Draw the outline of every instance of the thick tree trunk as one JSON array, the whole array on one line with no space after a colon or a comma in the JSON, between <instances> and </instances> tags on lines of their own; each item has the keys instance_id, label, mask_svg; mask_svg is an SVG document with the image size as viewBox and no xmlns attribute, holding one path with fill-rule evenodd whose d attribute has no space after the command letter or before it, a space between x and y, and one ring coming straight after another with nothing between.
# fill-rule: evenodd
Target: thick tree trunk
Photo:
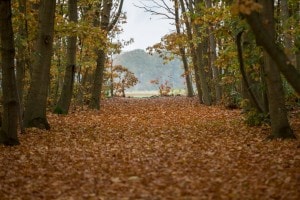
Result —
<instances>
[{"instance_id":1,"label":"thick tree trunk","mask_svg":"<svg viewBox=\"0 0 300 200\"><path fill-rule=\"evenodd\" d=\"M47 120L46 113L46 107L50 77L50 70L52 53L53 45L54 23L55 10L56 0L42 0L40 5L39 14L39 25L38 36L36 44L36 54L34 60L33 66L32 77L28 94L28 98L25 107L24 123L25 127L35 127L43 129L50 129L50 126Z\"/></svg>"},{"instance_id":2,"label":"thick tree trunk","mask_svg":"<svg viewBox=\"0 0 300 200\"><path fill-rule=\"evenodd\" d=\"M185 49L184 47L180 46L179 47L180 54L183 64L184 70L184 74L186 82L187 90L187 95L188 97L192 97L194 95L192 83L190 75L188 63L186 54ZM181 33L180 27L179 14L179 7L178 0L176 0L174 1L175 13L175 19L176 31L179 36Z\"/></svg>"},{"instance_id":3,"label":"thick tree trunk","mask_svg":"<svg viewBox=\"0 0 300 200\"><path fill-rule=\"evenodd\" d=\"M74 81L76 66L76 48L77 36L69 36L67 40L68 40L67 47L67 63L65 71L64 80L63 86L59 101L58 102L56 108L53 112L58 112L62 114L66 114L68 113L71 102L73 91ZM77 23L77 0L68 0L68 5L69 21Z\"/></svg>"},{"instance_id":4,"label":"thick tree trunk","mask_svg":"<svg viewBox=\"0 0 300 200\"><path fill-rule=\"evenodd\" d=\"M28 45L27 50L29 60L28 63L27 62L29 72L30 80L32 79L33 67L34 58L36 51L36 47L37 37L35 33L35 37L28 41ZM30 17L34 19L34 21L33 22L38 25L39 11L39 10L41 3L40 1L32 1L28 2L28 0L25 1L29 3L30 4L26 4L31 6L28 7L28 11L32 16ZM29 34L30 31L31 30L27 30ZM24 96L25 100L27 97L27 96ZM27 95L28 95L28 89L27 91ZM28 25L30 24L29 22Z\"/></svg>"},{"instance_id":5,"label":"thick tree trunk","mask_svg":"<svg viewBox=\"0 0 300 200\"><path fill-rule=\"evenodd\" d=\"M14 59L15 54L14 43L14 36L13 31L12 24L11 0L2 0L0 3L0 26L1 46L2 68L2 81L3 103L3 109L2 124L0 132L0 143L7 145L15 145L19 144L17 133L18 121L18 102L16 80L15 76Z\"/></svg>"},{"instance_id":6,"label":"thick tree trunk","mask_svg":"<svg viewBox=\"0 0 300 200\"><path fill-rule=\"evenodd\" d=\"M205 58L204 53L208 52L207 51L208 45L208 37L205 37L204 41L198 43L196 49L197 60L198 66L199 72L198 70L200 80L202 93L203 103L206 105L211 105L212 103L209 87L207 80L207 74L205 71L205 67L208 67L208 58ZM195 12L198 14L200 14L200 7L201 0L195 0L195 4L196 4L195 8ZM199 38L201 37L201 33L199 31L199 25L194 25L194 34Z\"/></svg>"},{"instance_id":7,"label":"thick tree trunk","mask_svg":"<svg viewBox=\"0 0 300 200\"><path fill-rule=\"evenodd\" d=\"M204 47L203 43L199 43L197 46L197 51L196 49L197 55L197 60L199 68L199 72L198 70L201 85L201 89L202 93L203 103L206 105L210 105L212 104L211 100L210 91L209 93L209 88L207 80L207 78L204 66L206 66L205 63L203 52L205 47Z\"/></svg>"},{"instance_id":8,"label":"thick tree trunk","mask_svg":"<svg viewBox=\"0 0 300 200\"><path fill-rule=\"evenodd\" d=\"M264 52L264 58L265 62L264 65L264 69L266 74L266 78L268 90L269 107L271 122L271 127L272 131L269 137L270 139L277 138L296 138L289 124L287 116L287 111L285 106L284 93L282 82L278 68L277 69L276 64L270 56L265 50ZM269 32L271 37L274 42L275 40L275 31L274 20L273 13L274 15L273 0L260 0L263 6L263 10L261 13L261 21L268 21L268 23L264 25L265 29Z\"/></svg>"},{"instance_id":9,"label":"thick tree trunk","mask_svg":"<svg viewBox=\"0 0 300 200\"><path fill-rule=\"evenodd\" d=\"M268 52L264 52L265 62L264 67L266 75L268 94L269 107L271 122L271 127L272 131L270 136L268 137L272 139L275 138L295 138L295 136L289 124L287 116L287 111L285 105L284 96L284 92L281 79L279 70L275 67L272 66L276 65L274 62L267 53Z\"/></svg>"},{"instance_id":10,"label":"thick tree trunk","mask_svg":"<svg viewBox=\"0 0 300 200\"><path fill-rule=\"evenodd\" d=\"M103 79L104 69L106 58L106 51L101 49L102 50L97 50L97 54L96 69L94 73L93 85L92 90L92 96L89 104L89 108L94 109L100 109L100 102L102 86Z\"/></svg>"}]
</instances>

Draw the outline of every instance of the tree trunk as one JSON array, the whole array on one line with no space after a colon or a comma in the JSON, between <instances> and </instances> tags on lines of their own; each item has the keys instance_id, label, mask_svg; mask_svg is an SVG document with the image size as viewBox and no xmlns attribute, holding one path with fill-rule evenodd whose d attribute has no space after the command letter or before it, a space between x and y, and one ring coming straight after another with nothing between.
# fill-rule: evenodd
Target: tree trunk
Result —
<instances>
[{"instance_id":1,"label":"tree trunk","mask_svg":"<svg viewBox=\"0 0 300 200\"><path fill-rule=\"evenodd\" d=\"M300 49L298 49L296 53L296 66L299 73L300 73Z\"/></svg>"},{"instance_id":2,"label":"tree trunk","mask_svg":"<svg viewBox=\"0 0 300 200\"><path fill-rule=\"evenodd\" d=\"M266 74L264 70L264 67L262 66L261 65L260 76L262 84L262 88L263 88L262 92L263 106L264 113L269 113L269 103L268 96L267 87ZM262 57L261 61L263 59Z\"/></svg>"},{"instance_id":3,"label":"tree trunk","mask_svg":"<svg viewBox=\"0 0 300 200\"><path fill-rule=\"evenodd\" d=\"M266 78L268 90L269 107L270 113L271 123L271 127L272 131L269 137L270 139L277 138L296 138L289 124L287 116L287 111L285 106L284 93L282 82L279 71L275 63L266 51L264 51L264 58L265 62L264 65L264 69L266 74ZM264 24L265 29L270 33L273 41L275 41L275 32L274 19L273 15L274 13L273 0L260 0L263 6L263 10L261 13L261 21L266 21L269 23Z\"/></svg>"},{"instance_id":4,"label":"tree trunk","mask_svg":"<svg viewBox=\"0 0 300 200\"><path fill-rule=\"evenodd\" d=\"M21 42L21 43L18 47L18 53L16 59L17 59L16 74L16 78L18 91L20 102L21 107L23 108L23 97L24 81L25 75L26 55L26 48L23 44L23 42ZM20 23L19 28L19 34L22 41L27 39L28 33L27 35L26 26L26 19L25 19ZM26 0L19 0L19 11L22 15L26 16Z\"/></svg>"},{"instance_id":5,"label":"tree trunk","mask_svg":"<svg viewBox=\"0 0 300 200\"><path fill-rule=\"evenodd\" d=\"M125 93L125 89L124 84L123 82L121 87L122 97L126 98L124 97L126 97Z\"/></svg>"},{"instance_id":6,"label":"tree trunk","mask_svg":"<svg viewBox=\"0 0 300 200\"><path fill-rule=\"evenodd\" d=\"M18 102L16 80L15 76L14 59L15 54L14 43L14 36L13 31L12 24L11 0L2 0L0 3L0 32L1 40L2 74L2 81L3 103L3 111L2 124L0 134L0 143L7 145L15 145L19 144L17 133L18 119Z\"/></svg>"},{"instance_id":7,"label":"tree trunk","mask_svg":"<svg viewBox=\"0 0 300 200\"><path fill-rule=\"evenodd\" d=\"M114 88L114 84L113 80L114 82L113 73L113 59L111 55L110 73L110 93L111 97L114 97L114 92L113 94Z\"/></svg>"},{"instance_id":8,"label":"tree trunk","mask_svg":"<svg viewBox=\"0 0 300 200\"><path fill-rule=\"evenodd\" d=\"M179 46L180 55L183 63L184 70L184 74L186 82L187 88L187 95L188 97L192 97L194 95L193 88L190 75L187 58L186 54L185 49L183 46ZM175 19L176 31L179 36L181 34L179 18L179 9L178 0L176 0L174 1L175 13Z\"/></svg>"},{"instance_id":9,"label":"tree trunk","mask_svg":"<svg viewBox=\"0 0 300 200\"><path fill-rule=\"evenodd\" d=\"M217 60L216 48L216 44L215 37L211 30L209 31L210 49L211 66L213 74L213 78L215 90L216 101L217 103L221 101L222 95L222 90L220 84L221 81L219 71L216 65L215 64L216 58Z\"/></svg>"},{"instance_id":10,"label":"tree trunk","mask_svg":"<svg viewBox=\"0 0 300 200\"><path fill-rule=\"evenodd\" d=\"M221 101L222 96L222 92L220 84L221 80L220 81L219 71L216 65L215 66L215 62L217 58L216 48L216 44L215 37L213 33L213 27L210 27L208 30L209 38L210 62L213 75L213 78L216 100L217 103ZM210 8L212 7L212 3L211 0L206 0L206 5L209 9Z\"/></svg>"},{"instance_id":11,"label":"tree trunk","mask_svg":"<svg viewBox=\"0 0 300 200\"><path fill-rule=\"evenodd\" d=\"M103 78L105 65L106 57L106 48L107 48L105 44L103 44L102 48L96 50L97 58L97 62L96 69L94 74L94 78L92 90L92 95L91 100L89 106L89 108L94 109L100 109L100 99L102 87ZM121 13L124 0L120 1L118 10L116 14L115 15L114 19L110 20L111 16L111 12L113 4L113 0L104 0L103 3L103 8L101 12L101 16L100 27L105 33L104 32L106 38L108 34L113 28L117 22L119 18ZM96 18L94 26L98 26L99 22Z\"/></svg>"},{"instance_id":12,"label":"tree trunk","mask_svg":"<svg viewBox=\"0 0 300 200\"><path fill-rule=\"evenodd\" d=\"M58 102L55 111L60 113L63 114L68 114L69 109L71 102L73 92L74 80L76 68L76 47L77 37L76 35L74 36L69 36L67 40L68 40L67 47L67 63L65 71L64 80L63 86L59 101ZM77 0L70 0L68 1L68 5L69 21L72 22L77 23Z\"/></svg>"},{"instance_id":13,"label":"tree trunk","mask_svg":"<svg viewBox=\"0 0 300 200\"><path fill-rule=\"evenodd\" d=\"M34 60L33 66L32 77L28 94L28 98L25 107L24 123L25 127L35 127L43 129L50 129L50 126L47 120L46 113L46 108L48 92L49 85L50 79L50 70L52 53L53 45L54 23L56 0L42 0L39 11L39 22L38 37L36 43L36 54Z\"/></svg>"},{"instance_id":14,"label":"tree trunk","mask_svg":"<svg viewBox=\"0 0 300 200\"><path fill-rule=\"evenodd\" d=\"M288 24L289 15L288 4L287 0L280 0L280 14L282 22L282 26L286 26L287 22ZM283 44L286 51L287 53L288 51L288 56L290 60L294 60L294 56L292 51L291 51L293 47L292 39L287 33L283 32ZM295 63L294 61L293 63Z\"/></svg>"},{"instance_id":15,"label":"tree trunk","mask_svg":"<svg viewBox=\"0 0 300 200\"><path fill-rule=\"evenodd\" d=\"M97 52L96 71L95 69L92 90L92 96L89 104L89 108L94 109L100 109L100 101L102 86L103 79L104 69L106 58L106 51L101 49L98 49Z\"/></svg>"},{"instance_id":16,"label":"tree trunk","mask_svg":"<svg viewBox=\"0 0 300 200\"><path fill-rule=\"evenodd\" d=\"M198 70L201 85L201 89L202 93L203 103L206 105L211 105L211 98L209 90L209 87L207 82L206 75L204 67L205 65L206 67L203 53L205 47L204 47L203 43L199 43L197 46L197 51L196 49L197 55L197 60L199 68L199 72Z\"/></svg>"},{"instance_id":17,"label":"tree trunk","mask_svg":"<svg viewBox=\"0 0 300 200\"><path fill-rule=\"evenodd\" d=\"M192 19L190 23L190 21L186 12L184 0L180 0L181 9L183 14L184 21L186 28L188 38L189 42L189 46L191 53L193 66L195 77L196 86L198 97L200 104L202 104L203 103L202 96L201 84L200 83L199 68L197 60L195 44L194 46L193 41L192 27L191 22L192 24ZM189 4L190 8L190 12L193 13L194 13L192 5L192 3Z\"/></svg>"},{"instance_id":18,"label":"tree trunk","mask_svg":"<svg viewBox=\"0 0 300 200\"><path fill-rule=\"evenodd\" d=\"M187 96L189 97L193 97L194 95L193 87L191 78L190 74L189 69L187 58L185 51L185 49L184 48L180 48L180 52L183 64L184 70L184 75L186 83L187 91Z\"/></svg>"},{"instance_id":19,"label":"tree trunk","mask_svg":"<svg viewBox=\"0 0 300 200\"><path fill-rule=\"evenodd\" d=\"M250 97L250 101L253 102L254 107L255 105L256 110L262 113L264 112L262 107L259 103L259 102L254 93L254 92L250 86L250 84L248 78L246 74L243 57L242 45L241 41L242 33L244 32L240 32L237 36L236 41L238 54L239 66L242 77L242 80L243 88L245 88Z\"/></svg>"},{"instance_id":20,"label":"tree trunk","mask_svg":"<svg viewBox=\"0 0 300 200\"><path fill-rule=\"evenodd\" d=\"M204 53L207 52L208 44L208 39L206 36L203 42L198 42L196 50L198 67L199 71L198 70L200 80L202 93L203 103L206 105L211 105L212 103L210 94L209 90L209 86L207 80L207 75L205 71L205 67L207 67L208 62L207 58L204 58ZM199 25L194 25L194 30L196 37L200 38L201 37L201 33L199 31ZM195 8L195 12L199 14L201 12L199 7L201 2L200 0L195 0L196 7Z\"/></svg>"},{"instance_id":21,"label":"tree trunk","mask_svg":"<svg viewBox=\"0 0 300 200\"><path fill-rule=\"evenodd\" d=\"M25 72L26 63L28 60L26 51L26 47L23 42L28 40L27 23L26 15L27 11L26 0L20 0L18 1L19 5L19 11L21 15L25 15L22 19L22 21L19 26L19 36L22 42L19 44L16 58L17 62L16 69L16 76L17 92L19 104L19 122L21 129L21 133L25 133L25 131L23 125L23 115L24 109L23 96L24 98Z\"/></svg>"},{"instance_id":22,"label":"tree trunk","mask_svg":"<svg viewBox=\"0 0 300 200\"><path fill-rule=\"evenodd\" d=\"M297 55L295 55L296 59L296 68L300 74L300 40L299 31L298 34L295 38L295 44L296 50L295 54ZM298 24L300 24L300 3L298 2L296 17Z\"/></svg>"},{"instance_id":23,"label":"tree trunk","mask_svg":"<svg viewBox=\"0 0 300 200\"><path fill-rule=\"evenodd\" d=\"M100 108L100 102L102 86L103 77L106 58L106 47L103 43L103 47L100 49L101 48L96 49L97 60L96 61L96 68L94 73L92 89L91 98L89 104L89 108L99 110ZM109 25L110 18L110 14L112 7L112 0L104 0L102 5L103 7L100 16L100 21L99 19L95 19L94 24L95 27L100 27L101 30L105 31L106 36L105 34L104 38L106 38L108 33L107 29ZM96 13L96 17L99 16L99 13Z\"/></svg>"}]
</instances>

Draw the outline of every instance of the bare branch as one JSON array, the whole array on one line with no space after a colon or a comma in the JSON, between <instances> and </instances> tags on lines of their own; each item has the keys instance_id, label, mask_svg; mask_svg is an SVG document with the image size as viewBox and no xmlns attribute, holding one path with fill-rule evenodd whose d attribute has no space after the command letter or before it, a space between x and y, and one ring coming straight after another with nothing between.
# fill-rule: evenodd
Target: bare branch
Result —
<instances>
[{"instance_id":1,"label":"bare branch","mask_svg":"<svg viewBox=\"0 0 300 200\"><path fill-rule=\"evenodd\" d=\"M165 0L145 0L142 2L143 1L139 1L140 5L134 4L133 5L138 8L142 9L146 12L150 13L153 16L161 16L164 18L162 19L167 19L174 20L175 18L175 14L174 9L173 9L169 6ZM145 3L145 1L147 2L149 3ZM151 4L153 5L150 5Z\"/></svg>"}]
</instances>

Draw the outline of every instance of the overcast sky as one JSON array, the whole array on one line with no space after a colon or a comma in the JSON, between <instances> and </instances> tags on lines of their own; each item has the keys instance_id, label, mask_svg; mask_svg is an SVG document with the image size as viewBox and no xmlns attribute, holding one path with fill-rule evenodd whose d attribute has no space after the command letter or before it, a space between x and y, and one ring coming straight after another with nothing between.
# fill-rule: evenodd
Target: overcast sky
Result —
<instances>
[{"instance_id":1,"label":"overcast sky","mask_svg":"<svg viewBox=\"0 0 300 200\"><path fill-rule=\"evenodd\" d=\"M160 38L166 34L171 33L169 32L175 28L169 24L171 21L155 16L151 16L150 13L146 13L143 9L135 7L133 4L139 4L139 0L124 0L123 11L127 12L127 24L122 25L124 30L124 32L120 35L119 39L123 39L128 40L133 37L134 42L128 46L124 47L123 51L127 51L135 49L145 49L149 46L151 46L156 43L160 42Z\"/></svg>"}]
</instances>

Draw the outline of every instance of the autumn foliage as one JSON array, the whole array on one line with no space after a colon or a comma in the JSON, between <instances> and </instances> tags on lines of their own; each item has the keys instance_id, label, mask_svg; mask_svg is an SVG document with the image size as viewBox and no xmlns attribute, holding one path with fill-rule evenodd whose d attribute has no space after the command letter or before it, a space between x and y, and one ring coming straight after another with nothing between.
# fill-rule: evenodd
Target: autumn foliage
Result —
<instances>
[{"instance_id":1,"label":"autumn foliage","mask_svg":"<svg viewBox=\"0 0 300 200\"><path fill-rule=\"evenodd\" d=\"M138 83L138 79L134 74L134 73L129 70L125 67L121 65L117 65L113 67L113 70L112 75L114 79L113 86L116 92L117 95L118 93L120 97L121 96L125 97L125 90L128 88L132 87Z\"/></svg>"},{"instance_id":2,"label":"autumn foliage","mask_svg":"<svg viewBox=\"0 0 300 200\"><path fill-rule=\"evenodd\" d=\"M270 131L268 126L256 127L247 127L244 122L239 110L227 110L222 107L209 107L200 105L196 99L181 97L163 98L134 99L116 98L102 101L102 110L98 111L78 108L68 115L47 114L52 125L51 131L45 131L34 128L27 129L27 134L20 136L21 145L13 147L0 146L0 199L295 199L300 199L300 143L296 140L291 141L265 140ZM299 137L300 127L299 112L295 112L290 115L292 128Z\"/></svg>"}]
</instances>

